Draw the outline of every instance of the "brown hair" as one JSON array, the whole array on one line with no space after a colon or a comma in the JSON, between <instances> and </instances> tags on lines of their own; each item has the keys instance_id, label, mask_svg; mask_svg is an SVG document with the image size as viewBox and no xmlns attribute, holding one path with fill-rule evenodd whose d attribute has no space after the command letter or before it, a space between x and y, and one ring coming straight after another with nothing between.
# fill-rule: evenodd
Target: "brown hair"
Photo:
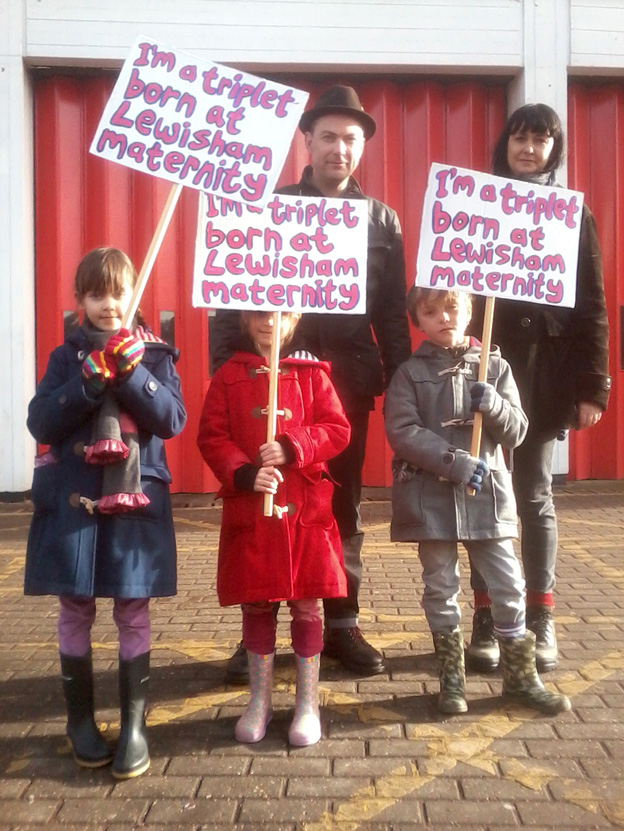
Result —
<instances>
[{"instance_id":1,"label":"brown hair","mask_svg":"<svg viewBox=\"0 0 624 831\"><path fill-rule=\"evenodd\" d=\"M91 250L84 256L77 267L74 284L76 297L80 302L89 291L98 294L119 294L127 277L134 288L137 278L137 273L129 257L122 250L112 247L99 247Z\"/></svg>"},{"instance_id":2,"label":"brown hair","mask_svg":"<svg viewBox=\"0 0 624 831\"><path fill-rule=\"evenodd\" d=\"M408 313L413 324L419 328L418 311L418 307L422 305L440 306L444 306L450 303L465 304L470 313L472 309L472 297L469 293L449 290L428 288L414 285L409 290L406 301Z\"/></svg>"}]
</instances>

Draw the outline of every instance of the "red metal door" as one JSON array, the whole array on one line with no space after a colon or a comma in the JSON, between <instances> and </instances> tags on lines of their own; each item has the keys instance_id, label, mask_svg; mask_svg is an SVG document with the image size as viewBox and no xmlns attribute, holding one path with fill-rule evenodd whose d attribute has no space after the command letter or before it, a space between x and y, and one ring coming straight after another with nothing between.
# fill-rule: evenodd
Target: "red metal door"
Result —
<instances>
[{"instance_id":1,"label":"red metal door","mask_svg":"<svg viewBox=\"0 0 624 831\"><path fill-rule=\"evenodd\" d=\"M595 428L570 435L570 478L618 479L624 477L624 443L621 426L624 421L624 390L622 384L624 357L622 350L622 328L624 322L624 264L624 158L620 145L624 131L624 86L620 83L596 85L573 82L569 90L569 134L568 138L569 186L584 192L586 201L596 218L602 253L606 296L610 327L610 370L613 380L609 409Z\"/></svg>"},{"instance_id":2,"label":"red metal door","mask_svg":"<svg viewBox=\"0 0 624 831\"><path fill-rule=\"evenodd\" d=\"M139 268L171 185L88 154L88 147L115 78L108 74L36 77L35 81L36 270L38 375L42 375L51 349L63 340L64 323L75 309L72 286L75 267L83 253L96 245L109 244L125 249ZM413 283L423 195L429 166L435 160L487 171L491 146L505 119L505 87L478 81L403 81L343 79L357 88L364 106L378 120L378 132L367 148L358 176L365 191L397 209L404 229L408 283ZM174 478L173 491L210 492L218 486L196 450L195 435L208 379L207 312L190 307L197 194L187 187L183 193L141 304L147 320L157 333L172 337L181 351L179 367L190 420L182 435L168 443L168 454ZM379 404L372 418L364 475L365 484L373 486L390 485L389 456ZM307 159L301 135L297 134L280 179L280 184L296 181ZM311 92L313 100L333 78L322 86L291 76L280 80Z\"/></svg>"}]
</instances>

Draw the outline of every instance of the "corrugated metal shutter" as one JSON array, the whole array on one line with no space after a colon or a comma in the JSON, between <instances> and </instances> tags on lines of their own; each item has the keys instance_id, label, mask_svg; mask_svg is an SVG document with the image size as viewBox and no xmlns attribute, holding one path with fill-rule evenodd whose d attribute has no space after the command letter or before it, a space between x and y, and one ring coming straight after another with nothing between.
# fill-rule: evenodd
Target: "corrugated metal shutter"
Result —
<instances>
[{"instance_id":1,"label":"corrugated metal shutter","mask_svg":"<svg viewBox=\"0 0 624 831\"><path fill-rule=\"evenodd\" d=\"M624 367L624 355L622 351L622 328L624 324L624 168L621 144L624 133L624 86L620 84L588 84L574 81L569 88L569 133L568 140L569 186L584 192L586 201L596 218L603 260L605 290L610 326L610 368L613 384L609 408L597 427L570 435L570 477L576 479L599 479L622 478L624 474L624 442L621 426L624 422L624 391L622 387L622 371Z\"/></svg>"},{"instance_id":2,"label":"corrugated metal shutter","mask_svg":"<svg viewBox=\"0 0 624 831\"><path fill-rule=\"evenodd\" d=\"M89 155L88 146L115 79L111 74L54 76L35 79L36 249L37 291L37 349L39 377L43 372L51 349L62 341L64 321L75 309L72 284L75 267L83 253L96 245L109 244L125 249L140 268L167 194L169 184ZM491 146L505 119L505 87L483 81L377 80L341 79L357 87L365 109L373 114L380 128L367 148L358 176L365 192L390 204L398 211L405 235L408 282L413 282L422 200L430 162L437 161L488 170ZM141 305L148 321L159 335L173 332L181 354L179 368L189 415L188 426L180 437L168 443L168 453L174 479L173 490L185 492L208 492L216 489L216 482L203 464L195 445L196 430L208 379L207 313L190 307L197 193L185 188ZM379 405L372 418L365 470L365 485L390 485L388 449ZM297 135L280 179L280 185L297 180L307 159L301 135ZM324 86L288 76L279 80L311 91L313 99Z\"/></svg>"}]
</instances>

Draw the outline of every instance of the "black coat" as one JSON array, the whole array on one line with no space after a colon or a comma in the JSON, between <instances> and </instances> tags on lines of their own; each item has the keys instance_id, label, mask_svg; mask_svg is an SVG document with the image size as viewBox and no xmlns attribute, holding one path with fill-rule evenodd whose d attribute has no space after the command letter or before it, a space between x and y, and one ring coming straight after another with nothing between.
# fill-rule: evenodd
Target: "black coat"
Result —
<instances>
[{"instance_id":1,"label":"black coat","mask_svg":"<svg viewBox=\"0 0 624 831\"><path fill-rule=\"evenodd\" d=\"M366 198L368 203L367 302L365 315L304 313L296 331L296 339L291 347L308 349L321 359L331 362L331 377L346 411L365 411L374 408L374 398L384 391L398 366L411 355L411 344L405 306L405 268L402 233L396 212L380 201L364 195L355 179L351 178L343 196L350 199ZM239 312L219 310L211 323L210 348L214 371L237 350L249 348L249 343L241 333ZM278 189L279 194L319 197L324 196L311 182L311 167L305 167L300 183Z\"/></svg>"},{"instance_id":2,"label":"black coat","mask_svg":"<svg viewBox=\"0 0 624 831\"><path fill-rule=\"evenodd\" d=\"M533 435L555 436L559 429L577 426L576 406L582 402L594 402L604 411L607 407L611 383L608 364L608 323L603 283L602 264L595 220L589 208L584 206L580 233L577 275L576 305L572 308L556 307L523 301L496 299L493 326L493 342L499 345L503 356L510 364L519 390L523 407L529 418L529 432ZM483 298L477 298L470 332L481 338L483 317Z\"/></svg>"},{"instance_id":3,"label":"black coat","mask_svg":"<svg viewBox=\"0 0 624 831\"><path fill-rule=\"evenodd\" d=\"M25 594L37 594L126 597L168 596L176 593L176 550L169 490L170 478L163 441L181 432L187 417L174 364L178 351L161 342L146 342L144 358L126 379L115 388L121 407L133 415L138 427L142 489L151 501L146 507L125 514L107 515L92 514L77 500L81 495L97 501L102 489L102 466L86 463L84 450L91 442L93 423L103 398L93 399L86 396L81 374L82 362L91 349L82 329L76 329L51 354L46 372L29 407L28 428L39 443L51 445L47 463L35 468L32 489L34 509L26 553Z\"/></svg>"}]
</instances>

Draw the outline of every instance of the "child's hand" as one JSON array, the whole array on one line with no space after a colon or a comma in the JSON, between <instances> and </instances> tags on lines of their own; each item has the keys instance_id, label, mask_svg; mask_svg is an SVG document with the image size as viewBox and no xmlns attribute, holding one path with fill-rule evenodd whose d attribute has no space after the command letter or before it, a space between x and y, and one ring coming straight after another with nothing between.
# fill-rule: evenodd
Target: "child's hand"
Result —
<instances>
[{"instance_id":1,"label":"child's hand","mask_svg":"<svg viewBox=\"0 0 624 831\"><path fill-rule=\"evenodd\" d=\"M283 476L281 472L277 467L270 466L260 468L256 476L254 484L254 491L264 493L275 495L279 484L283 482Z\"/></svg>"},{"instance_id":2,"label":"child's hand","mask_svg":"<svg viewBox=\"0 0 624 831\"><path fill-rule=\"evenodd\" d=\"M489 472L489 467L485 461L479 458L471 456L467 451L460 450L456 450L454 459L451 466L450 471L452 481L470 486L477 492L481 490L483 479Z\"/></svg>"},{"instance_id":3,"label":"child's hand","mask_svg":"<svg viewBox=\"0 0 624 831\"><path fill-rule=\"evenodd\" d=\"M470 412L479 412L487 414L498 409L501 402L501 397L494 387L494 386L486 382L478 382L473 385L470 391L471 397L471 401Z\"/></svg>"},{"instance_id":4,"label":"child's hand","mask_svg":"<svg viewBox=\"0 0 624 831\"><path fill-rule=\"evenodd\" d=\"M96 396L102 393L108 383L115 379L117 368L116 363L106 355L104 351L95 350L89 354L82 364L82 374L87 390L92 396Z\"/></svg>"},{"instance_id":5,"label":"child's hand","mask_svg":"<svg viewBox=\"0 0 624 831\"><path fill-rule=\"evenodd\" d=\"M111 360L115 362L119 374L122 375L129 373L142 360L145 349L143 341L135 335L130 333L128 329L122 328L107 341L105 348L105 353Z\"/></svg>"},{"instance_id":6,"label":"child's hand","mask_svg":"<svg viewBox=\"0 0 624 831\"><path fill-rule=\"evenodd\" d=\"M284 464L286 463L286 458L283 446L277 441L271 441L260 446L259 451L260 458L262 466L272 466Z\"/></svg>"}]
</instances>

